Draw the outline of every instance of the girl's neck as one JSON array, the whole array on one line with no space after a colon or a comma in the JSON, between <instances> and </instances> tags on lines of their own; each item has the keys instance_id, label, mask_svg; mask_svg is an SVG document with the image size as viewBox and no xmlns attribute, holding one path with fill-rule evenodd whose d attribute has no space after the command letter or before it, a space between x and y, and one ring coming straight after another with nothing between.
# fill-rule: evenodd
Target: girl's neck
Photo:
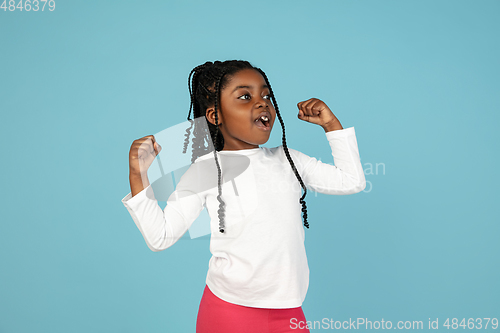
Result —
<instances>
[{"instance_id":1,"label":"girl's neck","mask_svg":"<svg viewBox=\"0 0 500 333\"><path fill-rule=\"evenodd\" d=\"M232 150L224 150L218 151L218 153L227 154L251 154L259 151L263 148L261 147L257 147L255 148L246 149Z\"/></svg>"}]
</instances>

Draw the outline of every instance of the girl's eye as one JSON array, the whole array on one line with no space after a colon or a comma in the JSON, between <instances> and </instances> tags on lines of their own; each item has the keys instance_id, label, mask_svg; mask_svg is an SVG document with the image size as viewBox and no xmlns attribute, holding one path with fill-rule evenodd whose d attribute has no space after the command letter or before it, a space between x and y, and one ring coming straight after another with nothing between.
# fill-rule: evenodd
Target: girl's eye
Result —
<instances>
[{"instance_id":1,"label":"girl's eye","mask_svg":"<svg viewBox=\"0 0 500 333\"><path fill-rule=\"evenodd\" d=\"M240 97L251 96L249 94L246 94L239 97L240 100L242 98Z\"/></svg>"},{"instance_id":2,"label":"girl's eye","mask_svg":"<svg viewBox=\"0 0 500 333\"><path fill-rule=\"evenodd\" d=\"M240 100L242 98L240 97L251 96L249 94L246 94L239 97ZM267 97L270 101L271 97L271 94L269 94L264 97Z\"/></svg>"}]
</instances>

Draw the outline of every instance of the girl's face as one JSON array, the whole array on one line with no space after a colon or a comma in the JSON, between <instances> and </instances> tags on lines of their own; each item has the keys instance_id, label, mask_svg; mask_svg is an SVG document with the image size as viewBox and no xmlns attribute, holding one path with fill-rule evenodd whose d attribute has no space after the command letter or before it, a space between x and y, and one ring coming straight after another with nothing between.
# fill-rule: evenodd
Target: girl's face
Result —
<instances>
[{"instance_id":1,"label":"girl's face","mask_svg":"<svg viewBox=\"0 0 500 333\"><path fill-rule=\"evenodd\" d=\"M276 116L276 112L270 99L270 91L263 77L257 70L251 69L244 69L234 74L231 78L225 89L221 91L221 104L218 108L218 117L219 129L224 138L224 145L223 150L236 150L257 148L268 141ZM212 107L207 109L206 114L208 121L215 125L215 109ZM265 114L268 118L267 129L262 128L262 122L256 121L260 116Z\"/></svg>"}]
</instances>

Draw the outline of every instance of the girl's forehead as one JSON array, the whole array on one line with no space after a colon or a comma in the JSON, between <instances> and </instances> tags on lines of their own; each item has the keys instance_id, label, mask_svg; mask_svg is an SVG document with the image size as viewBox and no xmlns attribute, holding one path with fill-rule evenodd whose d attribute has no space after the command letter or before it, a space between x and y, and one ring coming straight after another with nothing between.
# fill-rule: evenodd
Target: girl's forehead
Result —
<instances>
[{"instance_id":1,"label":"girl's forehead","mask_svg":"<svg viewBox=\"0 0 500 333\"><path fill-rule=\"evenodd\" d=\"M261 74L257 71L252 69L245 69L241 70L233 75L227 87L246 86L254 86L256 83L259 87L266 84L265 80Z\"/></svg>"},{"instance_id":2,"label":"girl's forehead","mask_svg":"<svg viewBox=\"0 0 500 333\"><path fill-rule=\"evenodd\" d=\"M233 74L232 78L232 82L240 80L255 80L255 79L264 81L264 79L260 73L257 70L253 69L243 69Z\"/></svg>"}]
</instances>

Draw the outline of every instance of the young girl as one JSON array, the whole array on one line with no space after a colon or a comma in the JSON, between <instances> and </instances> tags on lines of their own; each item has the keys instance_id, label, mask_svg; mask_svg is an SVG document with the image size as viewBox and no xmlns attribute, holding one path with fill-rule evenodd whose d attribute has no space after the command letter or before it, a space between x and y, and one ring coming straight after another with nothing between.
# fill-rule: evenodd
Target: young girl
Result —
<instances>
[{"instance_id":1,"label":"young girl","mask_svg":"<svg viewBox=\"0 0 500 333\"><path fill-rule=\"evenodd\" d=\"M210 261L205 287L199 307L196 328L197 333L218 332L309 332L302 308L309 282L309 271L304 243L305 233L300 216L302 212L304 226L309 228L305 198L308 188L321 193L336 195L354 194L364 190L366 183L360 160L354 127L344 129L337 118L323 101L313 98L298 103L298 119L321 126L330 145L335 165L323 163L296 150L287 147L284 124L270 84L264 72L246 61L207 62L193 69L189 76L191 100L188 120L193 124L190 118L192 107L195 118L202 117L207 126L194 129L192 164L180 180L163 210L159 207L147 177L147 169L162 149L153 136L149 135L134 141L130 149L129 158L131 192L122 200L151 250L161 251L171 246L182 237L205 206L211 219ZM273 148L259 147L268 141L277 117L283 130L282 146ZM209 141L209 147L205 147L204 141Z\"/></svg>"}]
</instances>

